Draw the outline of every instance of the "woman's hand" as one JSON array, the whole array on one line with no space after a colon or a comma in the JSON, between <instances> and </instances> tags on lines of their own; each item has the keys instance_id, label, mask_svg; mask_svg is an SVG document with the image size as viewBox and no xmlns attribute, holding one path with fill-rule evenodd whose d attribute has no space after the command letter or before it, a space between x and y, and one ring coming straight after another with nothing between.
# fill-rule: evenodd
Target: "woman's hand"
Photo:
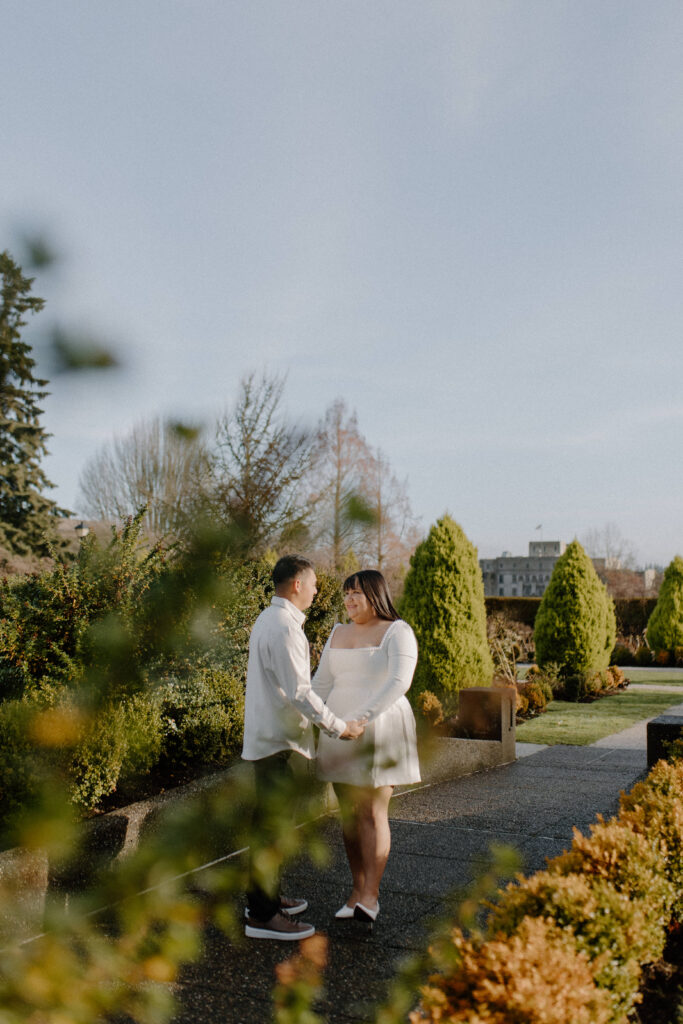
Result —
<instances>
[{"instance_id":1,"label":"woman's hand","mask_svg":"<svg viewBox=\"0 0 683 1024\"><path fill-rule=\"evenodd\" d=\"M346 730L340 736L341 739L349 740L356 739L363 735L365 729L366 719L360 720L352 720L346 722Z\"/></svg>"}]
</instances>

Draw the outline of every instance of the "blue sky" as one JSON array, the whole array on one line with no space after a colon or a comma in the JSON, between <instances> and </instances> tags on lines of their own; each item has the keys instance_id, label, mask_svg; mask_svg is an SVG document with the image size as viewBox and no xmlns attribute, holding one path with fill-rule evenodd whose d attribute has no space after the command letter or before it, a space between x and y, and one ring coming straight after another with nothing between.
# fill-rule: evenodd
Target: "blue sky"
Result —
<instances>
[{"instance_id":1,"label":"blue sky","mask_svg":"<svg viewBox=\"0 0 683 1024\"><path fill-rule=\"evenodd\" d=\"M43 421L53 435L47 467L62 503L77 510L77 477L96 447L142 418L158 414L208 421L229 403L244 372L264 369L288 373L286 399L290 415L313 424L338 395L355 408L367 439L384 450L399 476L408 478L412 503L425 528L448 508L484 555L524 551L539 522L546 538L568 539L614 521L644 561L666 562L683 548L683 476L681 472L683 272L683 6L677 2L515 0L277 0L119 0L114 4L5 0L1 68L0 246L17 252L22 230L46 231L63 255L54 268L39 275L34 289L49 301L41 320L94 330L119 348L124 366L111 374L53 379Z\"/></svg>"}]
</instances>

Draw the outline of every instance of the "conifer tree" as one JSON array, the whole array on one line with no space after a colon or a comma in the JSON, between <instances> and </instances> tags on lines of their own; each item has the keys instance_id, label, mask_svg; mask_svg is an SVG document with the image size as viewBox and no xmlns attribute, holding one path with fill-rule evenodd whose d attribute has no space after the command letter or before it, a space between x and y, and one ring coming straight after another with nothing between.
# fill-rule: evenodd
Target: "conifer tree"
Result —
<instances>
[{"instance_id":1,"label":"conifer tree","mask_svg":"<svg viewBox=\"0 0 683 1024\"><path fill-rule=\"evenodd\" d=\"M534 635L537 662L541 667L550 663L561 664L564 676L605 669L608 665L616 634L616 626L614 606L598 576L591 561L578 540L573 540L557 562L536 616Z\"/></svg>"},{"instance_id":2,"label":"conifer tree","mask_svg":"<svg viewBox=\"0 0 683 1024\"><path fill-rule=\"evenodd\" d=\"M68 514L42 493L53 486L47 479L39 462L46 451L46 440L48 436L40 424L41 410L37 404L47 395L43 389L48 382L34 377L35 362L29 345L21 340L21 332L26 324L25 316L41 311L44 300L31 295L32 279L26 278L7 251L0 253L0 275L2 282L0 313L0 544L13 553L44 555L49 554L49 542L55 539L55 518Z\"/></svg>"},{"instance_id":3,"label":"conifer tree","mask_svg":"<svg viewBox=\"0 0 683 1024\"><path fill-rule=\"evenodd\" d=\"M677 647L683 647L683 558L676 556L665 571L657 602L648 621L646 632L648 644L655 650L672 650Z\"/></svg>"},{"instance_id":4,"label":"conifer tree","mask_svg":"<svg viewBox=\"0 0 683 1024\"><path fill-rule=\"evenodd\" d=\"M416 549L411 559L401 603L401 613L415 631L419 648L419 655L413 688L415 694L427 689L441 696L466 687L489 684L493 674L493 665L486 636L486 615L483 583L476 550L458 524L448 515L444 515L430 530L428 536Z\"/></svg>"}]
</instances>

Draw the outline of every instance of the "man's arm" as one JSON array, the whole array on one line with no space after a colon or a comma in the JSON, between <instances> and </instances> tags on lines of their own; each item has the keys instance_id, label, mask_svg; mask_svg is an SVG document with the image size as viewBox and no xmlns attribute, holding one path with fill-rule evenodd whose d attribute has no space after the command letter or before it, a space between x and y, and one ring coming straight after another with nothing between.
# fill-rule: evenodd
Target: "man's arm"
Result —
<instances>
[{"instance_id":1,"label":"man's arm","mask_svg":"<svg viewBox=\"0 0 683 1024\"><path fill-rule=\"evenodd\" d=\"M286 628L269 642L269 650L271 666L284 696L298 711L328 734L340 738L356 738L362 732L357 732L357 723L347 723L333 713L311 687L308 645L302 630L295 628Z\"/></svg>"}]
</instances>

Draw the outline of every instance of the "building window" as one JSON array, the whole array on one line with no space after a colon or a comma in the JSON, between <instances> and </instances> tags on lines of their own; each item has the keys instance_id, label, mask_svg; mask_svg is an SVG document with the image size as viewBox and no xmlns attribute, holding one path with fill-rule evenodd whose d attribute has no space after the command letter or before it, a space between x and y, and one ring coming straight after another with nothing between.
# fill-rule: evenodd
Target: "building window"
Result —
<instances>
[{"instance_id":1,"label":"building window","mask_svg":"<svg viewBox=\"0 0 683 1024\"><path fill-rule=\"evenodd\" d=\"M498 581L499 583L503 583L503 578L504 580L503 574L499 574Z\"/></svg>"},{"instance_id":2,"label":"building window","mask_svg":"<svg viewBox=\"0 0 683 1024\"><path fill-rule=\"evenodd\" d=\"M500 587L499 590L499 596L504 596L504 591L503 587Z\"/></svg>"},{"instance_id":3,"label":"building window","mask_svg":"<svg viewBox=\"0 0 683 1024\"><path fill-rule=\"evenodd\" d=\"M513 586L512 589L512 596L517 596L517 587Z\"/></svg>"}]
</instances>

